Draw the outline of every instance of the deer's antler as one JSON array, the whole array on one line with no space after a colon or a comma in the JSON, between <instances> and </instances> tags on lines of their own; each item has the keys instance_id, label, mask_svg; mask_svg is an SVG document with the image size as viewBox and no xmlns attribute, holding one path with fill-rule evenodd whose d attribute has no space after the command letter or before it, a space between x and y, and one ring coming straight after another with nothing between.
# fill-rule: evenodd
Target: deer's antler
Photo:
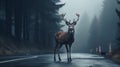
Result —
<instances>
[{"instance_id":1,"label":"deer's antler","mask_svg":"<svg viewBox=\"0 0 120 67\"><path fill-rule=\"evenodd\" d=\"M117 3L120 4L120 0L117 0Z\"/></svg>"},{"instance_id":2,"label":"deer's antler","mask_svg":"<svg viewBox=\"0 0 120 67\"><path fill-rule=\"evenodd\" d=\"M76 13L77 19L76 21L75 19L72 21L77 22L79 21L80 14Z\"/></svg>"},{"instance_id":3,"label":"deer's antler","mask_svg":"<svg viewBox=\"0 0 120 67\"><path fill-rule=\"evenodd\" d=\"M77 13L76 12L76 16L80 17L79 16L81 15Z\"/></svg>"}]
</instances>

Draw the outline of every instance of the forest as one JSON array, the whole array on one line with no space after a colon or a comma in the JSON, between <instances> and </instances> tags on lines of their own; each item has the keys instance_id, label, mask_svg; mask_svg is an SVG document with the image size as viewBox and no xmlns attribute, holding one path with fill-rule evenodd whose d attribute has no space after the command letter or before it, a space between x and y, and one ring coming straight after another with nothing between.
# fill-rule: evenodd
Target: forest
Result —
<instances>
[{"instance_id":1,"label":"forest","mask_svg":"<svg viewBox=\"0 0 120 67\"><path fill-rule=\"evenodd\" d=\"M25 54L26 50L28 52L37 50L36 51L47 49L45 50L53 49L54 45L54 36L55 32L57 32L63 26L58 23L61 21L60 17L58 13L59 8L60 8L65 4L56 4L61 1L58 0L0 0L0 54L6 54L20 53L24 52Z\"/></svg>"}]
</instances>

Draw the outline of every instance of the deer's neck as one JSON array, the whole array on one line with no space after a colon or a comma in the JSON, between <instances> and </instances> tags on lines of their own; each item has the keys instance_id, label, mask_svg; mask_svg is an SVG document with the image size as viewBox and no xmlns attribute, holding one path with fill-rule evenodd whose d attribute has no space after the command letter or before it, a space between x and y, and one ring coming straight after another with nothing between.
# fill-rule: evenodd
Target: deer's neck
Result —
<instances>
[{"instance_id":1,"label":"deer's neck","mask_svg":"<svg viewBox=\"0 0 120 67\"><path fill-rule=\"evenodd\" d=\"M69 33L68 31L68 41L71 43L75 42L74 41L74 33Z\"/></svg>"},{"instance_id":2,"label":"deer's neck","mask_svg":"<svg viewBox=\"0 0 120 67\"><path fill-rule=\"evenodd\" d=\"M70 33L68 32L69 37L74 38L74 33Z\"/></svg>"}]
</instances>

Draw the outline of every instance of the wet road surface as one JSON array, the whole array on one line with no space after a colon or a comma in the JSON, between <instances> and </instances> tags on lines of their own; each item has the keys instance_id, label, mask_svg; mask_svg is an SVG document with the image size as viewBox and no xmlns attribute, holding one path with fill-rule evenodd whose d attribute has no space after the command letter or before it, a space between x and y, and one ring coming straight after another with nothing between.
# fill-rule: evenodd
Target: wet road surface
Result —
<instances>
[{"instance_id":1,"label":"wet road surface","mask_svg":"<svg viewBox=\"0 0 120 67\"><path fill-rule=\"evenodd\" d=\"M98 55L93 54L81 53L72 53L72 61L71 63L67 63L67 61L66 57L67 57L65 53L61 54L62 61L60 62L58 62L54 63L53 58L53 54L36 55L26 56L12 56L0 57L0 67L120 67L120 65L117 64L110 60Z\"/></svg>"}]
</instances>

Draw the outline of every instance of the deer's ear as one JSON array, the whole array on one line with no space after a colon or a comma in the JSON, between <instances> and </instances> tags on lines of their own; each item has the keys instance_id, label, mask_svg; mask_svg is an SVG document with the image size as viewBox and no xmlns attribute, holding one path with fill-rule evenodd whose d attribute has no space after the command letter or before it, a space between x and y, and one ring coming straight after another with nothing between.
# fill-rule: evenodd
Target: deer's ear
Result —
<instances>
[{"instance_id":1,"label":"deer's ear","mask_svg":"<svg viewBox=\"0 0 120 67\"><path fill-rule=\"evenodd\" d=\"M71 20L67 21L66 20L66 25L70 25Z\"/></svg>"},{"instance_id":2,"label":"deer's ear","mask_svg":"<svg viewBox=\"0 0 120 67\"><path fill-rule=\"evenodd\" d=\"M76 25L78 23L74 22L73 21L73 25Z\"/></svg>"},{"instance_id":3,"label":"deer's ear","mask_svg":"<svg viewBox=\"0 0 120 67\"><path fill-rule=\"evenodd\" d=\"M66 25L69 25L71 23L67 22L66 21Z\"/></svg>"}]
</instances>

